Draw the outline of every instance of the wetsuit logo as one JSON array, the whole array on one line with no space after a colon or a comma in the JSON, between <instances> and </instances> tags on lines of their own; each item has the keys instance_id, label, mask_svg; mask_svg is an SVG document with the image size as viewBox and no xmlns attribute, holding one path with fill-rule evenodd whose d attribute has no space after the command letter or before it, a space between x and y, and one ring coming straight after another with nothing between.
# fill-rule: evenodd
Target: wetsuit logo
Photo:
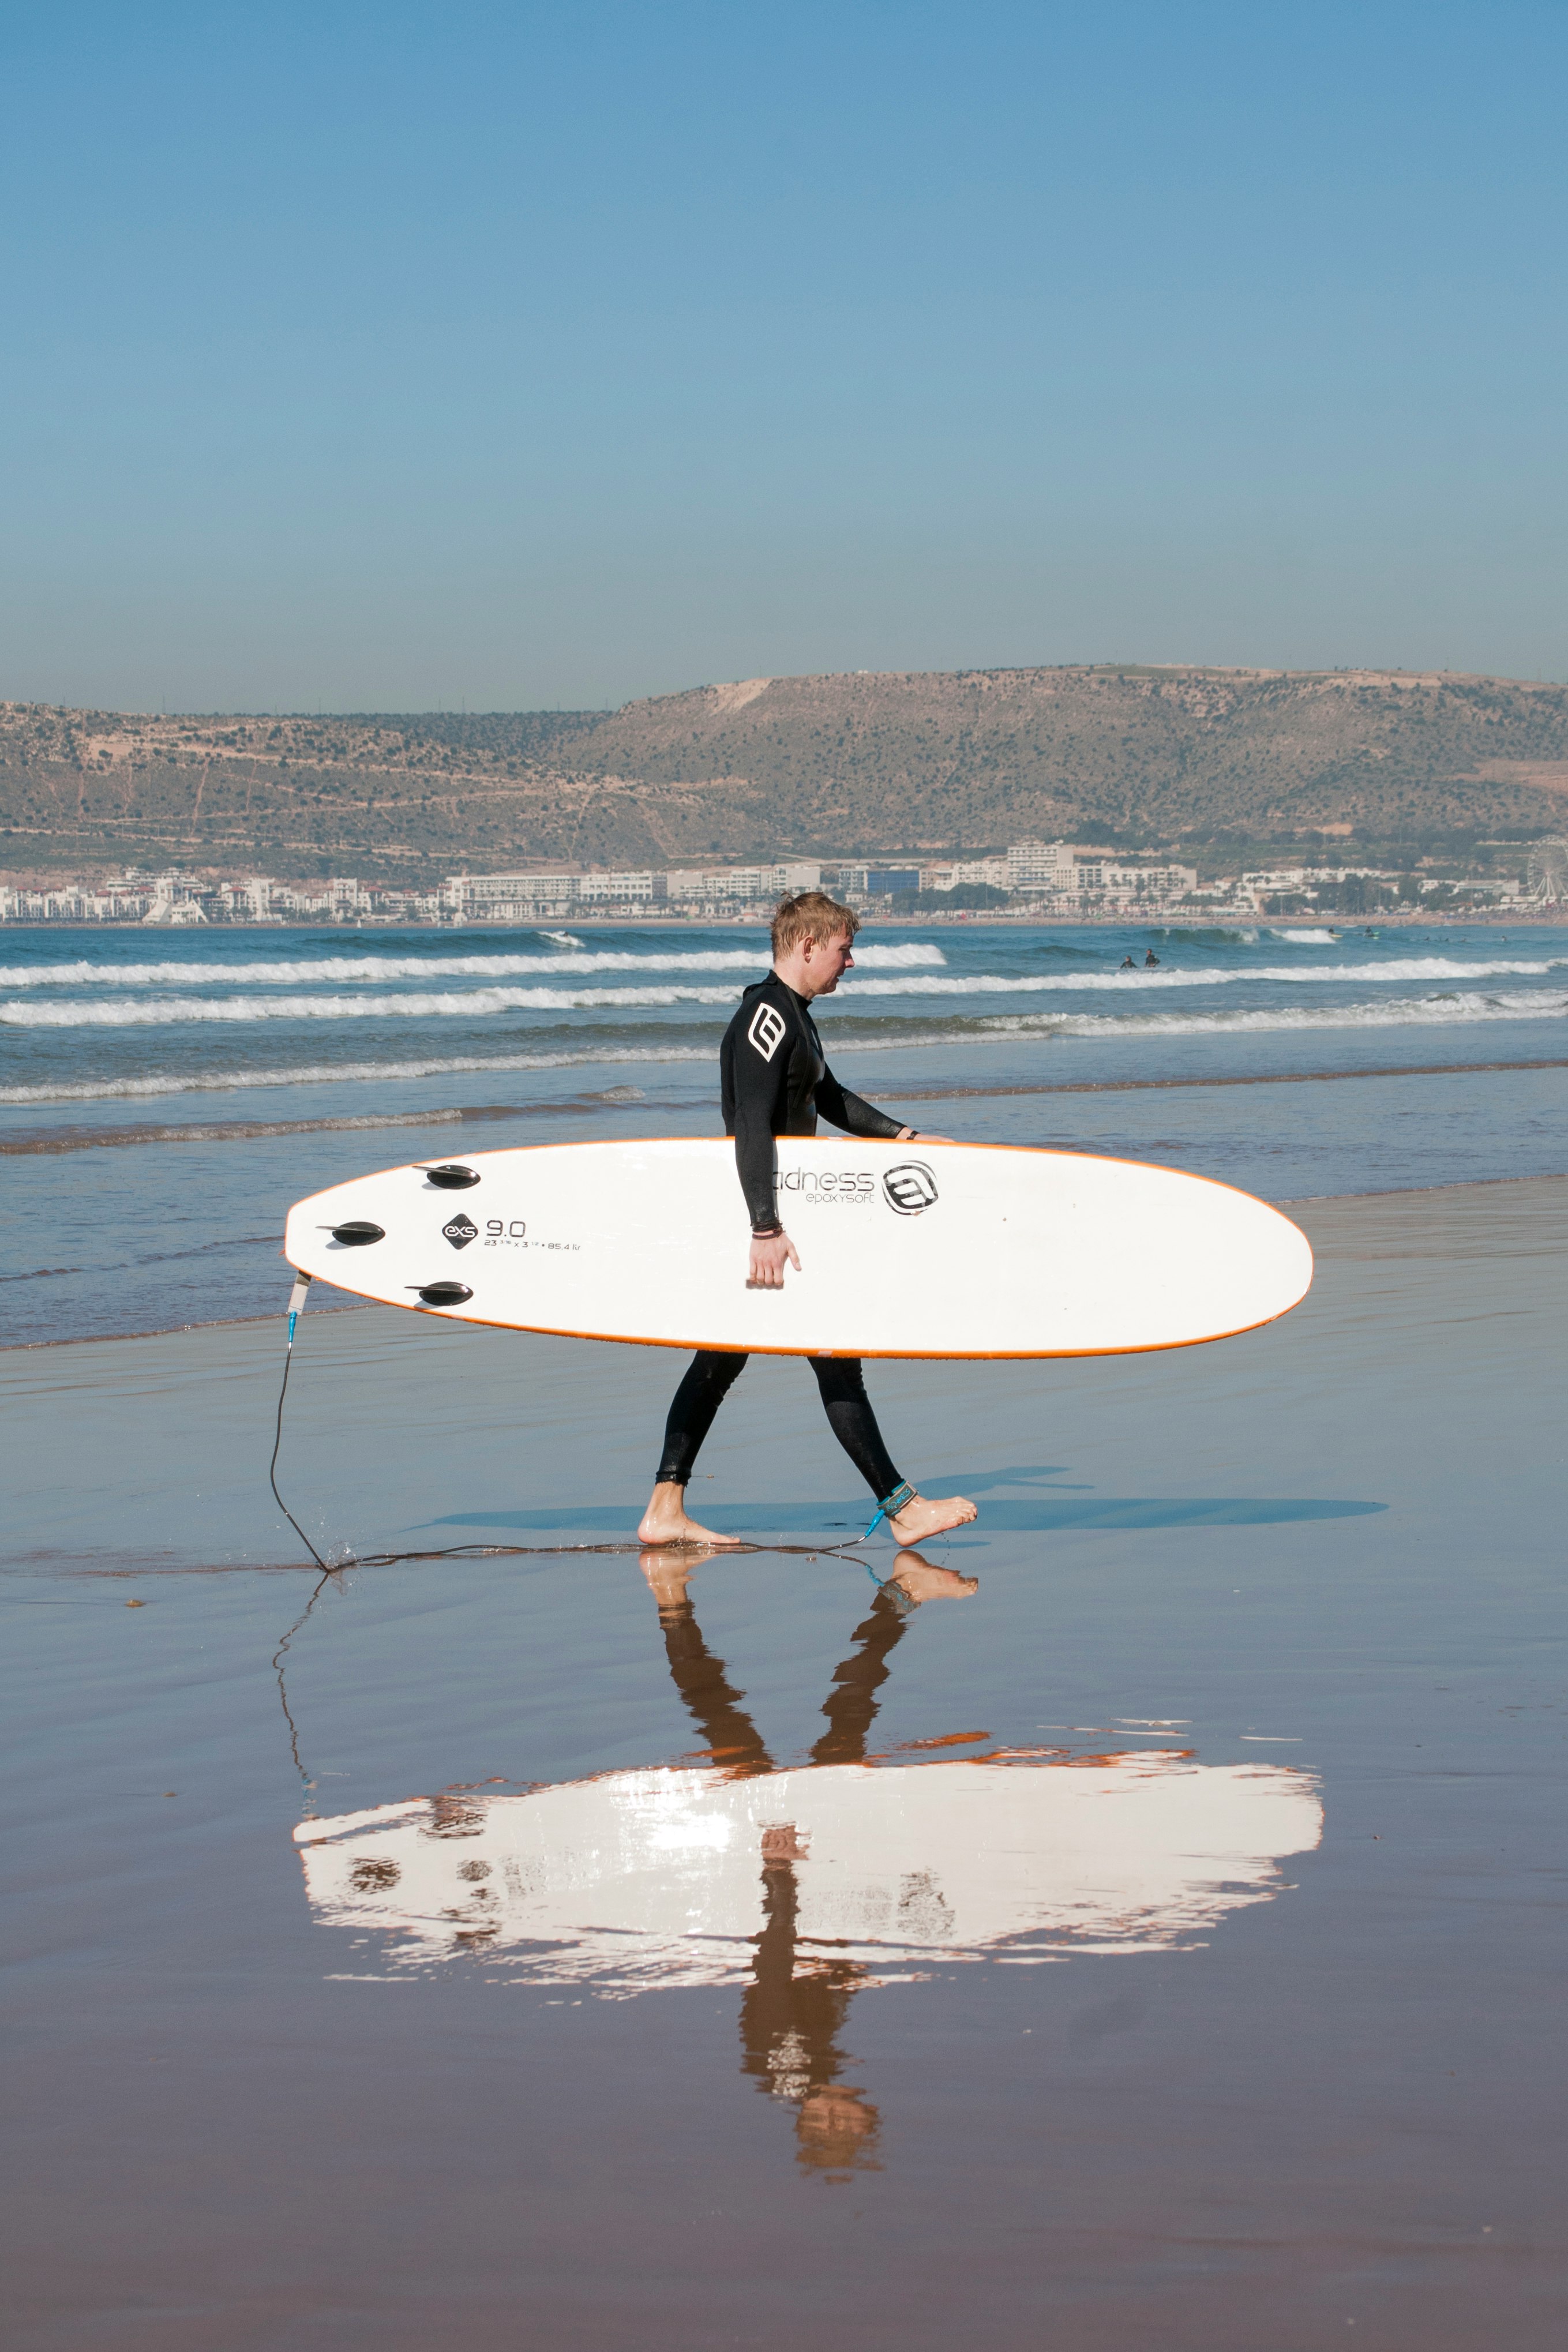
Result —
<instances>
[{"instance_id":1,"label":"wetsuit logo","mask_svg":"<svg viewBox=\"0 0 1568 2352\"><path fill-rule=\"evenodd\" d=\"M906 1162L887 1171L882 1179L885 1198L896 1213L905 1215L917 1215L935 1203L939 1196L937 1184L931 1168L923 1162Z\"/></svg>"},{"instance_id":2,"label":"wetsuit logo","mask_svg":"<svg viewBox=\"0 0 1568 2352\"><path fill-rule=\"evenodd\" d=\"M763 1059L769 1064L786 1033L786 1024L782 1014L774 1006L764 1003L757 1008L747 1033L749 1042Z\"/></svg>"},{"instance_id":3,"label":"wetsuit logo","mask_svg":"<svg viewBox=\"0 0 1568 2352\"><path fill-rule=\"evenodd\" d=\"M443 1235L455 1249L461 1249L477 1237L479 1229L467 1213L459 1212L442 1228Z\"/></svg>"}]
</instances>

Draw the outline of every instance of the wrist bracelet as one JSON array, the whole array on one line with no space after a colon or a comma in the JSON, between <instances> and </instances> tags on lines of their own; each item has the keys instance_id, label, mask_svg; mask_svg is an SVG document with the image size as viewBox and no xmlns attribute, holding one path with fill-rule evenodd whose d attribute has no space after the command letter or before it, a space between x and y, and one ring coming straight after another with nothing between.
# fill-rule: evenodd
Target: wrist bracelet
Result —
<instances>
[{"instance_id":1,"label":"wrist bracelet","mask_svg":"<svg viewBox=\"0 0 1568 2352\"><path fill-rule=\"evenodd\" d=\"M753 1226L751 1236L754 1239L763 1238L773 1238L782 1235L784 1230L781 1223L771 1226L760 1228Z\"/></svg>"}]
</instances>

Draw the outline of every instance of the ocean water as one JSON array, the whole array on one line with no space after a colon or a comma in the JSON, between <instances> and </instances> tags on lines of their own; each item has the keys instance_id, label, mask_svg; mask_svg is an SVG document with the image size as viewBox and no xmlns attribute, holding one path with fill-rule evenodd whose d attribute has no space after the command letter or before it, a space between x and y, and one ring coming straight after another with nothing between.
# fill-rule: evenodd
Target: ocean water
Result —
<instances>
[{"instance_id":1,"label":"ocean water","mask_svg":"<svg viewBox=\"0 0 1568 2352\"><path fill-rule=\"evenodd\" d=\"M761 927L595 929L584 932L295 929L193 932L10 929L0 935L0 1145L11 1212L0 1249L5 1345L161 1328L268 1312L287 1280L276 1255L287 1205L321 1185L427 1151L649 1133L712 1133L718 1122L716 1047L739 992L768 965ZM979 924L863 934L852 975L818 1010L829 1054L857 1091L903 1108L911 1124L987 1141L1062 1144L1188 1167L1280 1200L1568 1171L1568 933L1560 929L1026 928Z\"/></svg>"}]
</instances>

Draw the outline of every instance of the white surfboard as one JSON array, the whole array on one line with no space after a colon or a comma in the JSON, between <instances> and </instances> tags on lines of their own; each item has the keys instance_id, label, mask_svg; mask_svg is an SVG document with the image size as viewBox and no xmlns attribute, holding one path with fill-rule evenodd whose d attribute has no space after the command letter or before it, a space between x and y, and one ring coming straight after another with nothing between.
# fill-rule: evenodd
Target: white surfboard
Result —
<instances>
[{"instance_id":1,"label":"white surfboard","mask_svg":"<svg viewBox=\"0 0 1568 2352\"><path fill-rule=\"evenodd\" d=\"M288 1218L284 1255L299 1270L374 1300L485 1324L623 1342L764 1352L914 1358L1026 1358L1143 1351L1211 1341L1256 1328L1289 1311L1309 1289L1313 1264L1306 1236L1277 1210L1235 1189L1200 1177L1134 1162L1047 1150L819 1137L778 1139L776 1183L781 1214L803 1262L777 1292L747 1286L749 1229L731 1140L679 1139L530 1147L390 1170L333 1187L295 1205Z\"/></svg>"}]
</instances>

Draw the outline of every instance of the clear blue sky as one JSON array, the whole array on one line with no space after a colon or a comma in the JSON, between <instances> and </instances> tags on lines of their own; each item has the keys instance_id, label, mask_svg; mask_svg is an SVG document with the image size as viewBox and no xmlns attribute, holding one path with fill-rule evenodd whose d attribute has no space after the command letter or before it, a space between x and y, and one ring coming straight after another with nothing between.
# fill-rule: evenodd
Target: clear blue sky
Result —
<instances>
[{"instance_id":1,"label":"clear blue sky","mask_svg":"<svg viewBox=\"0 0 1568 2352\"><path fill-rule=\"evenodd\" d=\"M501 5L451 0L174 5L0 4L5 331L0 352L0 696L136 708L335 709L587 706L752 674L1139 658L1300 667L1384 665L1568 676L1568 8L1563 2L1085 0Z\"/></svg>"}]
</instances>

